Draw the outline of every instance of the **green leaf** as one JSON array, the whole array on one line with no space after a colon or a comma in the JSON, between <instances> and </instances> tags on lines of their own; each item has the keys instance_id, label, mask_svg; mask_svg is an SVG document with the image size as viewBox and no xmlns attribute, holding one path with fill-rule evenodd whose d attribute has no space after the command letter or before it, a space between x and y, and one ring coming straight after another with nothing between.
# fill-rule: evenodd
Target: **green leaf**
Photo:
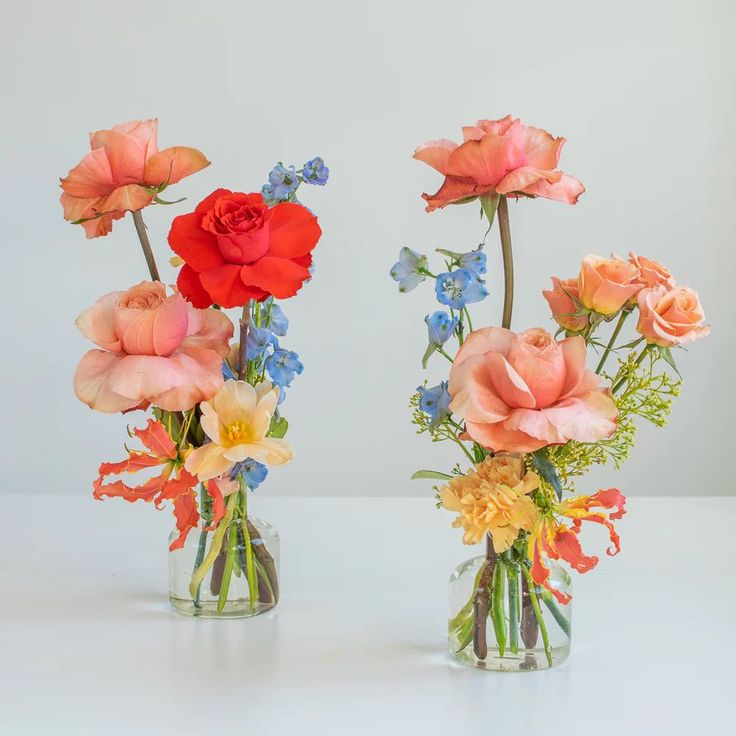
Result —
<instances>
[{"instance_id":1,"label":"green leaf","mask_svg":"<svg viewBox=\"0 0 736 736\"><path fill-rule=\"evenodd\" d=\"M480 201L483 214L486 216L489 224L489 229L492 226L500 199L500 195L498 194L493 195L487 194L480 197Z\"/></svg>"},{"instance_id":2,"label":"green leaf","mask_svg":"<svg viewBox=\"0 0 736 736\"><path fill-rule=\"evenodd\" d=\"M534 453L532 463L534 467L540 474L554 489L558 499L561 499L562 493L562 486L555 466L549 459L544 451L539 451Z\"/></svg>"},{"instance_id":3,"label":"green leaf","mask_svg":"<svg viewBox=\"0 0 736 736\"><path fill-rule=\"evenodd\" d=\"M644 339L643 337L639 337L639 338L632 341L626 344L620 346L616 349L632 349L639 345Z\"/></svg>"},{"instance_id":4,"label":"green leaf","mask_svg":"<svg viewBox=\"0 0 736 736\"><path fill-rule=\"evenodd\" d=\"M657 346L657 350L660 357L671 366L678 376L682 377L677 367L673 356L670 348L668 347Z\"/></svg>"},{"instance_id":5,"label":"green leaf","mask_svg":"<svg viewBox=\"0 0 736 736\"><path fill-rule=\"evenodd\" d=\"M269 431L269 436L274 438L281 439L284 437L287 432L289 424L287 420L282 416L278 421L272 420L271 425Z\"/></svg>"},{"instance_id":6,"label":"green leaf","mask_svg":"<svg viewBox=\"0 0 736 736\"><path fill-rule=\"evenodd\" d=\"M426 470L420 470L416 472L411 476L411 480L420 479L452 480L453 476L448 474L442 473L438 471Z\"/></svg>"},{"instance_id":7,"label":"green leaf","mask_svg":"<svg viewBox=\"0 0 736 736\"><path fill-rule=\"evenodd\" d=\"M430 344L424 354L422 358L422 367L426 369L428 360L433 353L437 350L437 346Z\"/></svg>"}]
</instances>

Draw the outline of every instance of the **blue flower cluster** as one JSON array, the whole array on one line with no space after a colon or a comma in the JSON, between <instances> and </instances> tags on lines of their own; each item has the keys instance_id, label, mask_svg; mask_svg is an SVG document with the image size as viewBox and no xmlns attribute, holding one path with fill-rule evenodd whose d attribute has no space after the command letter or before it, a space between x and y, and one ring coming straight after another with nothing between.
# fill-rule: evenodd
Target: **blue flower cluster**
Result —
<instances>
[{"instance_id":1,"label":"blue flower cluster","mask_svg":"<svg viewBox=\"0 0 736 736\"><path fill-rule=\"evenodd\" d=\"M286 335L289 323L288 319L279 305L275 303L272 296L260 305L261 316L260 325L251 325L248 331L246 346L246 356L248 361L257 363L274 385L279 388L279 405L284 401L286 388L290 387L295 376L302 373L303 367L296 352L280 347L279 338ZM226 380L238 378L226 360L222 367L223 376Z\"/></svg>"},{"instance_id":2,"label":"blue flower cluster","mask_svg":"<svg viewBox=\"0 0 736 736\"><path fill-rule=\"evenodd\" d=\"M272 169L268 176L268 182L262 186L261 192L265 203L270 206L283 202L298 202L296 192L301 183L320 186L324 186L327 182L329 177L329 170L321 157L315 157L304 164L302 169L298 170L292 165L287 167L280 162Z\"/></svg>"},{"instance_id":3,"label":"blue flower cluster","mask_svg":"<svg viewBox=\"0 0 736 736\"><path fill-rule=\"evenodd\" d=\"M422 411L430 417L430 429L433 429L450 414L449 406L451 399L448 389L448 383L445 381L429 389L423 386L416 387L420 397L419 402L419 406Z\"/></svg>"},{"instance_id":4,"label":"blue flower cluster","mask_svg":"<svg viewBox=\"0 0 736 736\"><path fill-rule=\"evenodd\" d=\"M468 304L477 302L485 298L488 294L483 277L487 269L487 258L481 245L473 251L462 253L438 249L438 251L448 257L447 265L449 270L435 276L427 270L427 257L406 247L401 249L398 260L390 271L391 278L399 283L399 291L403 293L413 290L429 276L435 278L435 291L438 302L460 312Z\"/></svg>"}]
</instances>

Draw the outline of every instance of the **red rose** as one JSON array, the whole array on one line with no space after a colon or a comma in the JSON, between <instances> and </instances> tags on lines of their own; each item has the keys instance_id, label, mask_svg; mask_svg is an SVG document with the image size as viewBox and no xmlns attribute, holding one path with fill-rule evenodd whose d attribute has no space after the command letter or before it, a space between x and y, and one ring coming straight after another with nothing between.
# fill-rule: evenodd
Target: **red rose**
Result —
<instances>
[{"instance_id":1,"label":"red rose","mask_svg":"<svg viewBox=\"0 0 736 736\"><path fill-rule=\"evenodd\" d=\"M260 193L249 194L218 189L202 201L192 213L175 217L167 240L171 247L185 262L178 277L178 289L195 307L204 308L214 304L227 308L242 306L250 299L263 300L271 296L281 299L293 297L310 276L311 254L321 235L321 230L314 215L301 205L285 202L269 208Z\"/></svg>"}]
</instances>

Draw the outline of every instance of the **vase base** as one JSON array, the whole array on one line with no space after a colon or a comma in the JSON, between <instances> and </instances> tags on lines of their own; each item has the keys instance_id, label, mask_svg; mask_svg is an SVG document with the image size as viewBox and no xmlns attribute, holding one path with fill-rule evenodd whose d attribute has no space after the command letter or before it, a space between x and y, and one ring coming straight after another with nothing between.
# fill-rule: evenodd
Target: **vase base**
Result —
<instances>
[{"instance_id":1,"label":"vase base","mask_svg":"<svg viewBox=\"0 0 736 736\"><path fill-rule=\"evenodd\" d=\"M196 605L192 599L186 599L170 597L170 603L177 613L191 617L216 619L225 618L247 618L259 615L274 608L276 604L258 602L251 609L250 602L246 599L228 600L219 612L217 601L202 601Z\"/></svg>"},{"instance_id":2,"label":"vase base","mask_svg":"<svg viewBox=\"0 0 736 736\"><path fill-rule=\"evenodd\" d=\"M481 660L475 654L471 645L459 652L450 650L450 656L457 661L465 665L491 671L516 672L538 671L555 667L561 664L569 657L570 646L551 648L549 660L544 649L540 648L519 650L518 653L505 652L502 658L497 649L489 648L487 657Z\"/></svg>"}]
</instances>

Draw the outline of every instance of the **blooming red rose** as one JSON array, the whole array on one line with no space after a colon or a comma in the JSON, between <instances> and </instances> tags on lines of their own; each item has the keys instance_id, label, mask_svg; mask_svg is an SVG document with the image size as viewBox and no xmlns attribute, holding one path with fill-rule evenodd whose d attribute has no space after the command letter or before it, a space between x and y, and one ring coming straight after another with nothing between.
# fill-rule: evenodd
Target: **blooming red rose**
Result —
<instances>
[{"instance_id":1,"label":"blooming red rose","mask_svg":"<svg viewBox=\"0 0 736 736\"><path fill-rule=\"evenodd\" d=\"M185 261L178 278L178 289L195 307L204 308L214 304L227 308L242 306L250 299L263 300L272 295L280 299L293 297L310 276L311 254L322 233L315 215L299 204L284 202L269 209L260 193L241 193L219 188L202 201L192 213L175 217L168 238L170 246Z\"/></svg>"}]
</instances>

